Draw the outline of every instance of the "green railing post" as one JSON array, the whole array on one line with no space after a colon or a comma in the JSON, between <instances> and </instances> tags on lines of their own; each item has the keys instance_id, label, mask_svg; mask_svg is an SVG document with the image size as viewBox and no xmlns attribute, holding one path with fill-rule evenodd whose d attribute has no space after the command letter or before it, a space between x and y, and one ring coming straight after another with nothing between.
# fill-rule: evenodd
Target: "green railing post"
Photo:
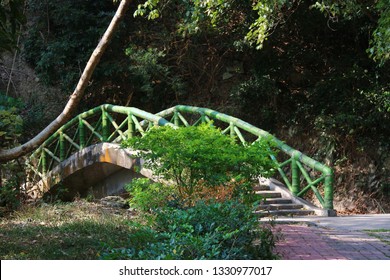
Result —
<instances>
[{"instance_id":1,"label":"green railing post","mask_svg":"<svg viewBox=\"0 0 390 280\"><path fill-rule=\"evenodd\" d=\"M135 130L135 126L134 121L133 121L131 112L129 113L128 114L128 137L130 138L134 137Z\"/></svg>"},{"instance_id":2,"label":"green railing post","mask_svg":"<svg viewBox=\"0 0 390 280\"><path fill-rule=\"evenodd\" d=\"M42 172L43 175L45 175L47 170L47 161L46 154L44 148L45 148L44 146L42 147L41 156Z\"/></svg>"},{"instance_id":3,"label":"green railing post","mask_svg":"<svg viewBox=\"0 0 390 280\"><path fill-rule=\"evenodd\" d=\"M205 123L206 121L206 117L204 113L202 111L201 114L201 123Z\"/></svg>"},{"instance_id":4,"label":"green railing post","mask_svg":"<svg viewBox=\"0 0 390 280\"><path fill-rule=\"evenodd\" d=\"M234 126L233 122L231 122L229 123L230 131L230 137L232 137L233 138L235 134L234 130Z\"/></svg>"},{"instance_id":5,"label":"green railing post","mask_svg":"<svg viewBox=\"0 0 390 280\"><path fill-rule=\"evenodd\" d=\"M83 122L83 120L80 116L79 119L79 137L80 149L83 149L84 148L86 144L85 137L85 126Z\"/></svg>"},{"instance_id":6,"label":"green railing post","mask_svg":"<svg viewBox=\"0 0 390 280\"><path fill-rule=\"evenodd\" d=\"M332 169L328 168L325 173L324 188L324 208L326 209L333 210L333 193L334 175Z\"/></svg>"},{"instance_id":7,"label":"green railing post","mask_svg":"<svg viewBox=\"0 0 390 280\"><path fill-rule=\"evenodd\" d=\"M109 130L108 123L108 119L106 110L102 106L102 130L103 142L106 142L109 136Z\"/></svg>"},{"instance_id":8,"label":"green railing post","mask_svg":"<svg viewBox=\"0 0 390 280\"><path fill-rule=\"evenodd\" d=\"M61 131L59 136L60 146L60 159L61 161L65 160L66 153L66 149L64 136L62 131Z\"/></svg>"},{"instance_id":9,"label":"green railing post","mask_svg":"<svg viewBox=\"0 0 390 280\"><path fill-rule=\"evenodd\" d=\"M296 160L295 158L292 158L291 165L291 175L292 185L291 183L292 190L291 190L294 195L298 195L298 194L300 191L300 178L299 169L297 165Z\"/></svg>"},{"instance_id":10,"label":"green railing post","mask_svg":"<svg viewBox=\"0 0 390 280\"><path fill-rule=\"evenodd\" d=\"M175 110L174 113L174 124L175 126L179 126L179 118L177 110Z\"/></svg>"}]
</instances>

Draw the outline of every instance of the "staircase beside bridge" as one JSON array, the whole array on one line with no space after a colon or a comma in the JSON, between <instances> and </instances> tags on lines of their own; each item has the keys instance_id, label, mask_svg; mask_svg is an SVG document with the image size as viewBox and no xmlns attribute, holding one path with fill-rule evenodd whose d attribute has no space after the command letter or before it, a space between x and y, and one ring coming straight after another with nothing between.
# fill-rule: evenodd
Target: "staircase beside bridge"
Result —
<instances>
[{"instance_id":1,"label":"staircase beside bridge","mask_svg":"<svg viewBox=\"0 0 390 280\"><path fill-rule=\"evenodd\" d=\"M274 179L259 178L259 183L254 188L256 194L260 195L263 199L260 203L255 211L255 213L261 217L267 217L290 216L288 217L313 215L322 216L334 216L336 212L325 210L314 205L305 200L302 199L295 196L280 182Z\"/></svg>"}]
</instances>

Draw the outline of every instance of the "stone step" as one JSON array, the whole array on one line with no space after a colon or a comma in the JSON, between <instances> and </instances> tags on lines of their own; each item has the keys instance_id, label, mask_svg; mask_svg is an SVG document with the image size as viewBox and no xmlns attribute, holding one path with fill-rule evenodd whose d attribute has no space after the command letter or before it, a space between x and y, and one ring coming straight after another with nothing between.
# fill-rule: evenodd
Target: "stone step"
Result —
<instances>
[{"instance_id":1,"label":"stone step","mask_svg":"<svg viewBox=\"0 0 390 280\"><path fill-rule=\"evenodd\" d=\"M253 212L256 214L263 217L268 216L301 216L314 215L314 211L301 209L283 209L279 210L260 210Z\"/></svg>"},{"instance_id":2,"label":"stone step","mask_svg":"<svg viewBox=\"0 0 390 280\"><path fill-rule=\"evenodd\" d=\"M265 198L280 198L282 197L280 192L274 191L256 191L255 193Z\"/></svg>"},{"instance_id":3,"label":"stone step","mask_svg":"<svg viewBox=\"0 0 390 280\"><path fill-rule=\"evenodd\" d=\"M281 210L286 209L284 210L291 209L301 209L304 207L300 204L296 204L290 203L288 204L267 204L259 205L257 209L260 210Z\"/></svg>"},{"instance_id":4,"label":"stone step","mask_svg":"<svg viewBox=\"0 0 390 280\"><path fill-rule=\"evenodd\" d=\"M292 202L292 200L291 199L281 198L266 198L265 200L260 203L262 204L266 204L264 205L271 204L291 204Z\"/></svg>"},{"instance_id":5,"label":"stone step","mask_svg":"<svg viewBox=\"0 0 390 280\"><path fill-rule=\"evenodd\" d=\"M253 190L257 192L258 191L269 191L270 189L269 185L255 185L253 188Z\"/></svg>"}]
</instances>

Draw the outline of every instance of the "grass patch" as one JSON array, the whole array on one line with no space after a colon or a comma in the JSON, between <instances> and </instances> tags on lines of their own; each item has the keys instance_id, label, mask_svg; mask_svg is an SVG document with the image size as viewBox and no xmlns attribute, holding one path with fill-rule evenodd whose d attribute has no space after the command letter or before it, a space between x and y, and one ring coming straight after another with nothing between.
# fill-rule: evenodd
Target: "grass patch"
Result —
<instances>
[{"instance_id":1,"label":"grass patch","mask_svg":"<svg viewBox=\"0 0 390 280\"><path fill-rule=\"evenodd\" d=\"M390 229L376 229L374 230L365 230L363 231L371 233L380 232L390 232Z\"/></svg>"},{"instance_id":2,"label":"grass patch","mask_svg":"<svg viewBox=\"0 0 390 280\"><path fill-rule=\"evenodd\" d=\"M133 218L127 210L108 208L96 203L90 203L83 201L77 201L72 203L50 204L43 204L40 206L31 207L26 207L14 213L9 217L0 219L0 237L2 241L0 244L0 259L7 259L98 259L103 248L107 246L112 247L119 247L129 245L129 227L128 222Z\"/></svg>"}]
</instances>

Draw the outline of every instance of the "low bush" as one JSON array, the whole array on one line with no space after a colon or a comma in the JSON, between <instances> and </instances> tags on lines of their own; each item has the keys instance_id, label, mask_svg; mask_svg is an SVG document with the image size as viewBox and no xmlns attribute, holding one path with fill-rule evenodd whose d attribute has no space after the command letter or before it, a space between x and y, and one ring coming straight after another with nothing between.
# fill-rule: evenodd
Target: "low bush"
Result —
<instances>
[{"instance_id":1,"label":"low bush","mask_svg":"<svg viewBox=\"0 0 390 280\"><path fill-rule=\"evenodd\" d=\"M18 183L15 179L16 178L11 178L13 179L2 183L0 187L0 207L4 207L8 210L12 210L16 209L20 206L21 202L21 195ZM1 217L1 212L0 215Z\"/></svg>"},{"instance_id":2,"label":"low bush","mask_svg":"<svg viewBox=\"0 0 390 280\"><path fill-rule=\"evenodd\" d=\"M126 191L128 191L130 195L129 203L131 207L141 211L147 211L159 208L165 206L169 201L173 201L175 198L175 189L173 186L167 185L157 182L152 182L148 179L145 178L133 179L132 182L125 186Z\"/></svg>"},{"instance_id":3,"label":"low bush","mask_svg":"<svg viewBox=\"0 0 390 280\"><path fill-rule=\"evenodd\" d=\"M193 207L187 209L163 208L156 213L153 227L141 226L130 235L130 240L131 247L123 249L108 249L102 255L102 259L175 259L179 260L198 259L215 259L226 260L249 259L274 259L278 257L272 252L275 245L275 239L270 229L260 227L256 217L252 213L251 208L235 200L222 202L213 202L207 203L200 201Z\"/></svg>"}]
</instances>

